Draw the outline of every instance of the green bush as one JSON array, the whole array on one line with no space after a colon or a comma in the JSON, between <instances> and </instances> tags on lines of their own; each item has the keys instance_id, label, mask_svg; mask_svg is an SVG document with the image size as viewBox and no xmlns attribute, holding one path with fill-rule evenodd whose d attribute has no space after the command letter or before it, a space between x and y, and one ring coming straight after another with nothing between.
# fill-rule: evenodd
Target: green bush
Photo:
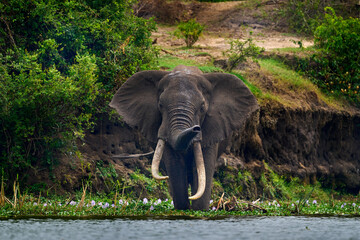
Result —
<instances>
[{"instance_id":1,"label":"green bush","mask_svg":"<svg viewBox=\"0 0 360 240\"><path fill-rule=\"evenodd\" d=\"M7 55L7 49L22 49L30 52L37 51L39 55L39 62L44 70L55 64L58 70L66 74L70 65L73 64L78 53L88 53L96 56L98 81L102 82L106 90L110 91L119 87L120 82L138 70L148 68L154 59L155 54L150 37L155 27L155 22L136 17L132 13L132 2L123 0L94 1L90 0L81 1L77 0L61 1L51 0L47 1L43 0L27 1L10 0L0 4L0 53Z\"/></svg>"},{"instance_id":2,"label":"green bush","mask_svg":"<svg viewBox=\"0 0 360 240\"><path fill-rule=\"evenodd\" d=\"M183 39L185 42L187 47L192 47L201 35L204 29L204 26L197 22L196 21L195 19L192 19L187 22L180 23L174 33L176 37Z\"/></svg>"},{"instance_id":3,"label":"green bush","mask_svg":"<svg viewBox=\"0 0 360 240\"><path fill-rule=\"evenodd\" d=\"M355 4L356 0L351 0L344 4L344 1L338 0L289 0L284 3L283 7L279 8L279 14L283 19L292 31L302 34L309 35L313 35L315 30L321 23L323 19L324 13L324 8L329 6L335 8L344 15L348 15L355 11L351 7L355 8Z\"/></svg>"},{"instance_id":4,"label":"green bush","mask_svg":"<svg viewBox=\"0 0 360 240\"><path fill-rule=\"evenodd\" d=\"M360 20L356 18L343 19L342 17L336 15L334 10L331 8L326 8L326 12L324 22L315 30L315 45L318 50L312 57L310 62L315 62L309 73L317 80L317 84L331 93L344 95L349 99L359 105L360 95L360 25Z\"/></svg>"},{"instance_id":5,"label":"green bush","mask_svg":"<svg viewBox=\"0 0 360 240\"><path fill-rule=\"evenodd\" d=\"M224 52L223 51L224 56L228 57L227 71L232 71L235 67L244 62L250 57L254 59L260 54L264 52L264 48L258 47L254 42L253 44L253 40L250 36L247 40L243 41L237 39L235 40L230 41L230 49ZM251 32L250 35L252 34Z\"/></svg>"},{"instance_id":6,"label":"green bush","mask_svg":"<svg viewBox=\"0 0 360 240\"><path fill-rule=\"evenodd\" d=\"M41 156L46 165L53 165L55 159L52 152L56 149L64 146L67 141L83 134L84 129L91 127L92 105L98 95L99 85L96 81L96 73L97 69L95 56L83 55L77 55L74 64L69 67L69 76L63 76L60 71L54 66L44 70L39 62L39 54L24 53L16 56L17 62L8 56L0 58L0 73L1 77L0 86L0 115L1 125L0 134L1 138L0 143L1 151L0 160L0 168L5 169L10 176L33 165ZM11 62L6 65L7 61Z\"/></svg>"},{"instance_id":7,"label":"green bush","mask_svg":"<svg viewBox=\"0 0 360 240\"><path fill-rule=\"evenodd\" d=\"M132 13L132 2L123 0L109 0L105 1L81 0L58 1L54 0L9 0L0 2L0 169L4 169L5 179L13 180L17 174L25 174L26 170L42 163L47 167L54 167L56 149L68 146L75 147L75 140L94 124L94 115L105 110L108 102L114 92L124 80L137 71L147 69L155 59L156 52L152 46L151 31L156 30L154 21L135 17Z\"/></svg>"}]
</instances>

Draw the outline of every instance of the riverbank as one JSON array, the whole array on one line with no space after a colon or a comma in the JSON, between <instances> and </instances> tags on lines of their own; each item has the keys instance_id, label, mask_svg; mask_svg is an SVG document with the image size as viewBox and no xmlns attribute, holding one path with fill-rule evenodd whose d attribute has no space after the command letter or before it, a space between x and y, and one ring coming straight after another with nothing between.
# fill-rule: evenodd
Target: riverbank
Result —
<instances>
[{"instance_id":1,"label":"riverbank","mask_svg":"<svg viewBox=\"0 0 360 240\"><path fill-rule=\"evenodd\" d=\"M69 198L57 197L37 197L30 195L25 195L15 196L10 200L2 195L3 202L0 202L0 219L52 218L79 219L96 219L119 218L162 218L217 219L232 216L345 216L360 217L360 198L349 198L341 200L327 199L304 198L292 201L288 200L257 200L252 202L236 199L235 197L228 199L222 197L219 199L211 200L209 211L175 210L171 199L130 199L116 194L113 198L87 195L83 192L82 196L70 196Z\"/></svg>"}]
</instances>

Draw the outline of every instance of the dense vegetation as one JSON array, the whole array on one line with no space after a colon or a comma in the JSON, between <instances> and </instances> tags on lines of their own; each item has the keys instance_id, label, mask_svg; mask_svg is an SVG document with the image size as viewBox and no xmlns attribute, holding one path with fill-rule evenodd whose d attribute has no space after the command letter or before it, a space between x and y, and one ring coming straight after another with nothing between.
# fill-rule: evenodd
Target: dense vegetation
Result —
<instances>
[{"instance_id":1,"label":"dense vegetation","mask_svg":"<svg viewBox=\"0 0 360 240\"><path fill-rule=\"evenodd\" d=\"M289 0L285 1L283 7L279 8L279 17L282 17L290 29L295 32L302 34L313 35L317 27L321 24L324 19L325 9L327 7L332 7L343 15L347 17L352 16L357 14L355 7L356 0L345 1L339 0Z\"/></svg>"},{"instance_id":2,"label":"dense vegetation","mask_svg":"<svg viewBox=\"0 0 360 240\"><path fill-rule=\"evenodd\" d=\"M356 104L360 104L360 20L357 18L352 18L344 19L340 16L337 16L332 8L325 8L328 12L325 14L325 18L321 25L317 27L314 35L315 39L315 46L319 51L313 55L308 63L315 62L315 66L308 68L307 72L313 77L315 83L330 93L334 93L339 95L343 95Z\"/></svg>"},{"instance_id":3,"label":"dense vegetation","mask_svg":"<svg viewBox=\"0 0 360 240\"><path fill-rule=\"evenodd\" d=\"M6 179L13 180L19 172L23 178L25 170L35 166L53 167L56 160L54 154L56 149L68 148L69 152L73 152L75 138L83 136L85 130L93 125L95 115L105 109L110 96L123 80L135 72L147 68L155 58L155 51L151 46L150 33L156 28L153 21L135 17L132 13L132 2L111 0L103 1L80 1L76 0L66 1L44 0L26 1L11 0L0 3L0 151L0 165L1 173Z\"/></svg>"}]
</instances>

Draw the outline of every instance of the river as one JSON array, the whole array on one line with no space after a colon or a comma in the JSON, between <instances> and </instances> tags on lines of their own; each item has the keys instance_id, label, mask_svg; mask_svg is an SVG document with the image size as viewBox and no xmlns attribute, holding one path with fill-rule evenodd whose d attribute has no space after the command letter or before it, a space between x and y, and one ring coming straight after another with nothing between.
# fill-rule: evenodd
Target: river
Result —
<instances>
[{"instance_id":1,"label":"river","mask_svg":"<svg viewBox=\"0 0 360 240\"><path fill-rule=\"evenodd\" d=\"M62 240L105 239L153 239L159 240L164 239L168 240L175 239L265 239L269 240L274 239L278 240L283 239L324 239L328 240L333 239L360 239L360 218L340 217L319 217L292 216L288 217L235 217L213 220L191 219L156 219L152 218L140 219L128 219L124 218L108 219L83 219L79 220L59 219L20 219L0 220L0 240L20 240L24 239L37 240L47 239Z\"/></svg>"}]
</instances>

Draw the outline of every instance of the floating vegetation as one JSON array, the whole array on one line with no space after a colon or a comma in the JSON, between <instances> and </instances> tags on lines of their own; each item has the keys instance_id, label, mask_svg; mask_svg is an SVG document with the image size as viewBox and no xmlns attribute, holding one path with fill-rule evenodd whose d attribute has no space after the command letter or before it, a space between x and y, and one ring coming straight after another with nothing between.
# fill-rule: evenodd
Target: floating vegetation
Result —
<instances>
[{"instance_id":1,"label":"floating vegetation","mask_svg":"<svg viewBox=\"0 0 360 240\"><path fill-rule=\"evenodd\" d=\"M122 198L118 200L98 197L89 197L83 198L77 201L72 199L52 199L27 195L22 197L21 201L14 199L8 200L0 206L0 219L31 217L78 217L82 218L101 217L130 217L134 216L139 217L143 216L162 217L177 217L181 216L185 217L206 218L233 216L278 216L301 215L327 215L331 216L338 215L360 216L360 203L359 199L352 201L345 201L335 200L330 202L317 199L313 199L290 201L269 200L265 201L258 200L250 202L250 201L239 200L234 197L227 199L221 197L218 201L210 200L210 211L175 210L172 199L149 199L145 198L136 200L132 199Z\"/></svg>"}]
</instances>

